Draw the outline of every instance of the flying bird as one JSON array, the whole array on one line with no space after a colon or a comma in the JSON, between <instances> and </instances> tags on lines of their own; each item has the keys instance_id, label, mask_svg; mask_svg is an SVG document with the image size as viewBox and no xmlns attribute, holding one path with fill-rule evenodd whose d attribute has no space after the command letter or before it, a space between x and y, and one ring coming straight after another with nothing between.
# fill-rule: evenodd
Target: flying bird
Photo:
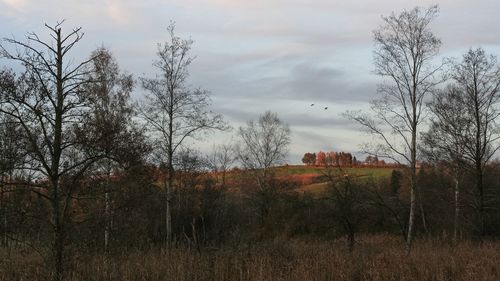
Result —
<instances>
[{"instance_id":1,"label":"flying bird","mask_svg":"<svg viewBox=\"0 0 500 281\"><path fill-rule=\"evenodd\" d=\"M314 103L313 103L309 106L314 106Z\"/></svg>"},{"instance_id":2,"label":"flying bird","mask_svg":"<svg viewBox=\"0 0 500 281\"><path fill-rule=\"evenodd\" d=\"M328 108L329 107L325 107L324 110L327 110Z\"/></svg>"}]
</instances>

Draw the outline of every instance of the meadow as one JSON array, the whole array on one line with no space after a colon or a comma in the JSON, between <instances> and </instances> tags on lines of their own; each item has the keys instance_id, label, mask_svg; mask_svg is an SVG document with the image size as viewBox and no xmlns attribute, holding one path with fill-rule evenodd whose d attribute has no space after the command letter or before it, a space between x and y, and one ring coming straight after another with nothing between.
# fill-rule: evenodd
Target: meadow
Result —
<instances>
[{"instance_id":1,"label":"meadow","mask_svg":"<svg viewBox=\"0 0 500 281\"><path fill-rule=\"evenodd\" d=\"M296 182L300 185L297 191L304 193L309 193L318 196L322 196L328 191L329 183L333 180L327 177L338 178L342 178L346 175L353 178L371 180L379 180L388 179L395 168L389 167L333 167L315 166L293 165L289 165L276 168L277 176L286 179Z\"/></svg>"},{"instance_id":2,"label":"meadow","mask_svg":"<svg viewBox=\"0 0 500 281\"><path fill-rule=\"evenodd\" d=\"M187 248L177 248L170 251L155 250L114 252L107 255L100 253L74 255L68 265L68 269L63 280L73 281L88 280L122 280L126 281L139 280L149 281L158 280L186 281L205 280L249 281L278 280L399 280L455 280L500 280L500 242L462 242L457 245L452 245L445 239L417 240L410 255L406 254L399 237L387 235L361 236L353 253L348 252L342 239L331 241L295 240L287 241L278 240L247 246L242 245L237 248L203 249L199 251ZM9 252L2 252L0 263L0 280L51 280L50 273L42 260L26 252L16 250Z\"/></svg>"}]
</instances>

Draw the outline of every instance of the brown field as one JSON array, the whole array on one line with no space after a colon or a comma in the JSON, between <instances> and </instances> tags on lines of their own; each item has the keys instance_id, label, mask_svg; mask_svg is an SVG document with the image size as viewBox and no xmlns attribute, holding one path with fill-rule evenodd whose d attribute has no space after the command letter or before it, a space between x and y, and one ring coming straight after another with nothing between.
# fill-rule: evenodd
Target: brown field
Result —
<instances>
[{"instance_id":1,"label":"brown field","mask_svg":"<svg viewBox=\"0 0 500 281\"><path fill-rule=\"evenodd\" d=\"M330 172L324 167L296 165L292 165L288 166L284 166L277 168L279 177L298 183L299 187L297 191L302 192L306 192L319 197L325 194L328 188L328 180L325 176L325 174L332 173L338 176L348 175L354 178L372 178L376 179L389 178L394 168L390 167L354 167L330 168Z\"/></svg>"},{"instance_id":2,"label":"brown field","mask_svg":"<svg viewBox=\"0 0 500 281\"><path fill-rule=\"evenodd\" d=\"M407 257L399 237L371 236L360 238L353 253L346 252L344 241L323 242L315 241L276 241L249 247L241 247L237 249L216 249L198 251L187 249L175 249L167 253L156 251L115 253L108 256L100 254L74 256L70 262L71 266L63 280L173 280L184 281L207 280L298 280L437 280L500 280L500 243L496 242L475 243L465 242L453 247L444 240L417 240L411 254ZM29 254L24 255L17 248L9 253L4 250L0 256L0 280L46 280L50 278L42 259Z\"/></svg>"},{"instance_id":3,"label":"brown field","mask_svg":"<svg viewBox=\"0 0 500 281\"><path fill-rule=\"evenodd\" d=\"M339 176L348 175L354 178L369 178L378 179L389 178L392 172L396 168L390 167L355 167L327 168L319 166L291 165L287 165L274 168L278 178L292 182L297 183L299 187L298 187L297 191L302 193L307 192L317 196L323 196L328 187L328 178L324 176L327 174L331 174ZM227 180L232 183L236 180L239 179L244 171L240 170L228 171L227 175Z\"/></svg>"}]
</instances>

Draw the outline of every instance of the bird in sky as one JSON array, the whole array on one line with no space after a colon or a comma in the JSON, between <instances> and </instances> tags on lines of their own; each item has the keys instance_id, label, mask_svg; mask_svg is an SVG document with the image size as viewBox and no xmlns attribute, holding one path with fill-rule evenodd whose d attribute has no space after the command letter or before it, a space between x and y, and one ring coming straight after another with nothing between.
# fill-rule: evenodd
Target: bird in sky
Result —
<instances>
[{"instance_id":1,"label":"bird in sky","mask_svg":"<svg viewBox=\"0 0 500 281\"><path fill-rule=\"evenodd\" d=\"M314 103L313 103L309 106L314 106Z\"/></svg>"},{"instance_id":2,"label":"bird in sky","mask_svg":"<svg viewBox=\"0 0 500 281\"><path fill-rule=\"evenodd\" d=\"M327 110L328 108L329 107L325 107L324 110Z\"/></svg>"}]
</instances>

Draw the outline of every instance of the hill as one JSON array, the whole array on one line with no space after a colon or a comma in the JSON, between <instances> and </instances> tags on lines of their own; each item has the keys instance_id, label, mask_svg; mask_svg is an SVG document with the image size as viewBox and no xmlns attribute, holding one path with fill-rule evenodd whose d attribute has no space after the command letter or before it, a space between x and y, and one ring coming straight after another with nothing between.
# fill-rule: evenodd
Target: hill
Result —
<instances>
[{"instance_id":1,"label":"hill","mask_svg":"<svg viewBox=\"0 0 500 281\"><path fill-rule=\"evenodd\" d=\"M392 167L334 167L315 166L295 165L283 165L285 166L275 167L274 171L279 179L285 180L299 185L296 191L302 192L309 192L317 196L323 194L328 186L329 177L338 178L343 177L348 175L353 178L364 178L368 179L372 178L377 180L390 177L392 172L396 168ZM227 177L230 182L238 179L245 175L247 171L241 170L236 170L228 173Z\"/></svg>"}]
</instances>

